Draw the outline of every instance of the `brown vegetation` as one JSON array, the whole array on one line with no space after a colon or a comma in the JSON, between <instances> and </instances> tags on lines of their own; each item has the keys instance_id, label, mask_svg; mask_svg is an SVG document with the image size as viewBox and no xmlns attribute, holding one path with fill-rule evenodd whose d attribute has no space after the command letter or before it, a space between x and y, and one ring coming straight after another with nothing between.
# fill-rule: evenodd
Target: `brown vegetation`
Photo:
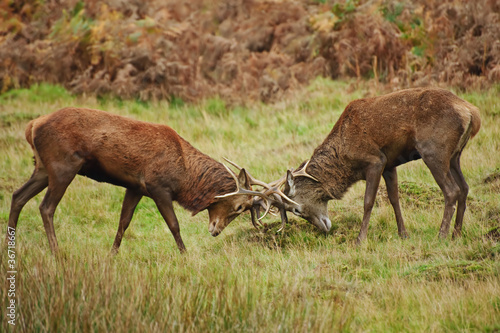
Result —
<instances>
[{"instance_id":1,"label":"brown vegetation","mask_svg":"<svg viewBox=\"0 0 500 333\"><path fill-rule=\"evenodd\" d=\"M398 88L444 83L464 89L470 87L481 88L500 80L500 5L494 0L465 1L403 0L280 1L238 0L209 1L199 0L184 2L169 0L133 1L101 0L81 1L2 1L0 8L0 92L41 82L59 83L76 93L109 94L125 98L158 99L178 97L189 101L216 94L229 101L253 100L274 101L316 76L368 78Z\"/></svg>"}]
</instances>

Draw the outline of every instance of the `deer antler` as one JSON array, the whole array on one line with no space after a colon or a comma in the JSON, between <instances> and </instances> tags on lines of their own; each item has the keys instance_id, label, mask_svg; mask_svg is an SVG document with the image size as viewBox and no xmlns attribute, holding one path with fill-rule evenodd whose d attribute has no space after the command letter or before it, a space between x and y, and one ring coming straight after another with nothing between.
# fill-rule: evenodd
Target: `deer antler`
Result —
<instances>
[{"instance_id":1,"label":"deer antler","mask_svg":"<svg viewBox=\"0 0 500 333\"><path fill-rule=\"evenodd\" d=\"M247 175L249 178L251 185L261 186L266 189L264 192L267 196L274 193L277 194L286 200L293 204L298 205L298 203L292 200L281 191L280 188L286 181L286 176L284 176L279 179L268 184L261 181L257 179L252 176L246 171ZM316 181L319 182L316 178L308 174L306 170L310 160L308 160L304 166L300 169L296 171L292 171L292 176L296 177L300 176L307 177ZM226 161L241 171L241 167L235 163L224 157ZM267 214L264 214L259 220L263 218Z\"/></svg>"},{"instance_id":2,"label":"deer antler","mask_svg":"<svg viewBox=\"0 0 500 333\"><path fill-rule=\"evenodd\" d=\"M225 194L216 196L215 198L223 198L236 195L249 195L262 197L267 202L269 198L262 192L244 189L245 188L241 188L240 184L235 174L234 173L227 165L223 164L226 169L230 174L235 181L237 188L235 192ZM245 169L246 174L247 173L248 176L248 174Z\"/></svg>"},{"instance_id":3,"label":"deer antler","mask_svg":"<svg viewBox=\"0 0 500 333\"><path fill-rule=\"evenodd\" d=\"M281 187L286 181L286 175L279 179L268 184L263 187L267 188L262 192L270 199L266 201L266 205L270 204L278 208L281 214L282 225L278 231L284 230L283 229L287 220L286 213L282 198L293 204L299 206L299 204L291 199L281 191ZM292 170L292 174L295 178L300 176L309 178L319 183L319 180L313 176L307 173L307 168L309 164L310 160L308 160L303 167L296 171ZM265 217L271 208L267 205L266 210L263 216L257 218L258 221ZM262 206L262 202L258 202ZM251 222L255 224L255 220Z\"/></svg>"},{"instance_id":4,"label":"deer antler","mask_svg":"<svg viewBox=\"0 0 500 333\"><path fill-rule=\"evenodd\" d=\"M306 169L310 161L309 159L302 168L296 171L292 171L292 175L295 177L301 176L310 178L317 182L319 182L319 180L307 173Z\"/></svg>"},{"instance_id":5,"label":"deer antler","mask_svg":"<svg viewBox=\"0 0 500 333\"><path fill-rule=\"evenodd\" d=\"M242 195L242 194L258 196L264 199L266 202L264 215L255 221L253 208L251 211L252 219L252 223L256 228L257 222L261 224L260 221L263 217L267 215L272 206L269 202L270 197L269 199L268 195L263 192L253 191L247 190L241 188L235 174L227 165L223 164L235 181L237 185L237 189L235 192L215 197L218 198L226 197L234 195ZM245 170L246 175L250 181L250 185L254 185L261 186L264 188L268 189L269 185L253 177L249 172ZM225 160L236 168L241 171L243 168L228 159L224 157L224 161Z\"/></svg>"},{"instance_id":6,"label":"deer antler","mask_svg":"<svg viewBox=\"0 0 500 333\"><path fill-rule=\"evenodd\" d=\"M298 206L299 204L291 199L281 191L281 187L286 181L286 175L277 180L270 183L265 183L252 176L246 169L245 172L250 182L250 185L262 186L265 189L261 192L244 189L241 187L235 173L230 169L227 165L223 164L235 181L238 189L234 192L218 196L215 198L222 198L237 195L251 195L260 197L265 201L265 205L262 201L254 199L254 204L251 210L251 217L252 223L256 229L258 224L262 225L261 220L269 213L275 215L275 214L272 210L273 206L280 210L282 221L282 225L279 231L283 230L286 220L286 212L284 206L283 199L293 204ZM310 160L308 160L302 168L296 171L292 171L292 175L295 177L304 176L319 182L316 178L308 174L306 170ZM239 170L243 170L243 168L225 157L223 159ZM261 217L255 206L259 205L266 210Z\"/></svg>"},{"instance_id":7,"label":"deer antler","mask_svg":"<svg viewBox=\"0 0 500 333\"><path fill-rule=\"evenodd\" d=\"M274 205L278 207L279 208L283 206L283 203L281 199L282 198L293 204L298 205L300 205L299 204L291 199L283 193L280 189L280 188L284 183L286 181L284 176L280 180L273 182L269 184L269 188L264 191L264 194L269 197L270 195L275 194L279 196L278 199L274 199L270 198L271 202L272 200L272 205ZM267 207L265 212L264 215L259 218L259 220L263 219L269 211L271 207ZM266 204L269 205L269 201L267 201Z\"/></svg>"},{"instance_id":8,"label":"deer antler","mask_svg":"<svg viewBox=\"0 0 500 333\"><path fill-rule=\"evenodd\" d=\"M271 194L277 194L289 202L298 206L299 204L291 199L282 192L280 188L286 181L286 176L284 176L279 179L266 185L267 190L263 192L268 196ZM304 176L302 177L307 177L314 180L314 181L319 182L319 180L311 175L307 173L307 167L310 161L309 159L302 168L296 171L291 170L294 177ZM265 214L259 219L261 219L267 214Z\"/></svg>"},{"instance_id":9,"label":"deer antler","mask_svg":"<svg viewBox=\"0 0 500 333\"><path fill-rule=\"evenodd\" d=\"M246 173L250 181L250 184L253 185L261 186L265 188L269 188L269 185L253 177L249 172L245 170ZM240 171L243 169L235 163L224 157L223 156L224 160L225 160L236 168Z\"/></svg>"},{"instance_id":10,"label":"deer antler","mask_svg":"<svg viewBox=\"0 0 500 333\"><path fill-rule=\"evenodd\" d=\"M227 165L223 164L226 169L230 174L235 181L237 188L235 192L217 196L214 198L223 198L232 196L237 195L247 195L258 196L265 200L266 204L265 206L266 208L265 214L260 218L258 219L259 223L262 218L268 213L272 206L269 202L270 198L266 193L257 191L249 190L241 188L240 184L235 174ZM252 184L256 179L250 176L246 170L245 172ZM236 165L229 161L227 161L234 165L241 170L245 170L240 168ZM255 227L256 224L252 216L252 222ZM257 181L268 186L266 184L257 180ZM259 185L258 183L253 185Z\"/></svg>"},{"instance_id":11,"label":"deer antler","mask_svg":"<svg viewBox=\"0 0 500 333\"><path fill-rule=\"evenodd\" d=\"M281 226L277 232L279 232L284 229L285 225L288 221L285 208L283 204L283 201L281 197L275 194L272 195L276 198L271 200L273 201L271 205L278 209L280 213L282 222ZM259 218L260 212L259 214L260 207L266 208L260 200L255 201L252 207L251 212L252 222L256 227L256 223L260 221L265 215ZM275 215L272 211L273 208L269 209L269 213ZM254 218L257 217L257 220Z\"/></svg>"},{"instance_id":12,"label":"deer antler","mask_svg":"<svg viewBox=\"0 0 500 333\"><path fill-rule=\"evenodd\" d=\"M260 186L266 189L266 190L262 192L257 192L263 195L258 195L266 200L265 210L265 212L262 216L257 218L259 222L269 213L273 205L269 203L269 200L274 200L268 196L274 193L279 195L288 201L294 204L298 205L297 203L289 198L279 189L284 183L286 177L283 177L277 181L272 182L268 184L261 181L250 175L248 171L245 171L250 181L250 184ZM225 160L236 168L241 171L243 169L235 163L224 157L224 161ZM256 222L252 216L252 222L255 227ZM227 166L224 167L229 170Z\"/></svg>"}]
</instances>

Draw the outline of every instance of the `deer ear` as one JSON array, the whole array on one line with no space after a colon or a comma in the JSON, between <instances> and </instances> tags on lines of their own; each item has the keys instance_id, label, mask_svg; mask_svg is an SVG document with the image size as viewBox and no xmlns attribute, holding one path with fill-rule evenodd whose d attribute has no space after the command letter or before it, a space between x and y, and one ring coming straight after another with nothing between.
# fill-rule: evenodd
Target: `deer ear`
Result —
<instances>
[{"instance_id":1,"label":"deer ear","mask_svg":"<svg viewBox=\"0 0 500 333\"><path fill-rule=\"evenodd\" d=\"M286 183L285 181L284 193L289 196L294 189L294 177L291 171L289 170L287 170Z\"/></svg>"},{"instance_id":2,"label":"deer ear","mask_svg":"<svg viewBox=\"0 0 500 333\"><path fill-rule=\"evenodd\" d=\"M244 168L242 168L238 176L238 181L240 186L246 189L251 189L250 180L246 171Z\"/></svg>"}]
</instances>

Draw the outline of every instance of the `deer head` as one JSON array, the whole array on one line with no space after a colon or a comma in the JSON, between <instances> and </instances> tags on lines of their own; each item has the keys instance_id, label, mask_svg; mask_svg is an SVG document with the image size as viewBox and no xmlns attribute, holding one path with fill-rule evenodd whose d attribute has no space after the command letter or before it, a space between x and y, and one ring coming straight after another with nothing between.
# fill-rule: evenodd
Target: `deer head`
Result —
<instances>
[{"instance_id":1,"label":"deer head","mask_svg":"<svg viewBox=\"0 0 500 333\"><path fill-rule=\"evenodd\" d=\"M305 219L324 232L328 232L331 227L331 222L328 216L327 204L330 199L318 185L318 181L313 177L306 173L307 164L301 169L302 173L298 174L288 170L287 172L284 189L284 194L289 198L298 204L287 203L284 208L294 214Z\"/></svg>"}]
</instances>

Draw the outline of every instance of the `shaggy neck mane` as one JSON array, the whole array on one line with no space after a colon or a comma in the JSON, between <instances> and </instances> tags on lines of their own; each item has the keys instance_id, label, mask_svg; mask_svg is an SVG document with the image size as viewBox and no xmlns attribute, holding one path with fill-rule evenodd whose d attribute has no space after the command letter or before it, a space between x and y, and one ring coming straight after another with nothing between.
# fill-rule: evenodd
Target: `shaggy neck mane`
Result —
<instances>
[{"instance_id":1,"label":"shaggy neck mane","mask_svg":"<svg viewBox=\"0 0 500 333\"><path fill-rule=\"evenodd\" d=\"M184 159L186 173L184 177L181 181L181 186L176 198L179 204L186 209L191 211L194 215L205 209L216 200L216 196L225 194L236 191L236 185L234 180L222 164L216 161L203 153L191 146L184 149L184 155L188 155Z\"/></svg>"},{"instance_id":2,"label":"shaggy neck mane","mask_svg":"<svg viewBox=\"0 0 500 333\"><path fill-rule=\"evenodd\" d=\"M316 148L310 160L307 170L307 172L319 180L321 184L321 188L324 192L324 195L330 199L341 199L350 186L360 179L360 175L354 173L353 169L345 155L343 148L344 144L342 142L340 133L341 129L341 124L337 123L322 144Z\"/></svg>"}]
</instances>

